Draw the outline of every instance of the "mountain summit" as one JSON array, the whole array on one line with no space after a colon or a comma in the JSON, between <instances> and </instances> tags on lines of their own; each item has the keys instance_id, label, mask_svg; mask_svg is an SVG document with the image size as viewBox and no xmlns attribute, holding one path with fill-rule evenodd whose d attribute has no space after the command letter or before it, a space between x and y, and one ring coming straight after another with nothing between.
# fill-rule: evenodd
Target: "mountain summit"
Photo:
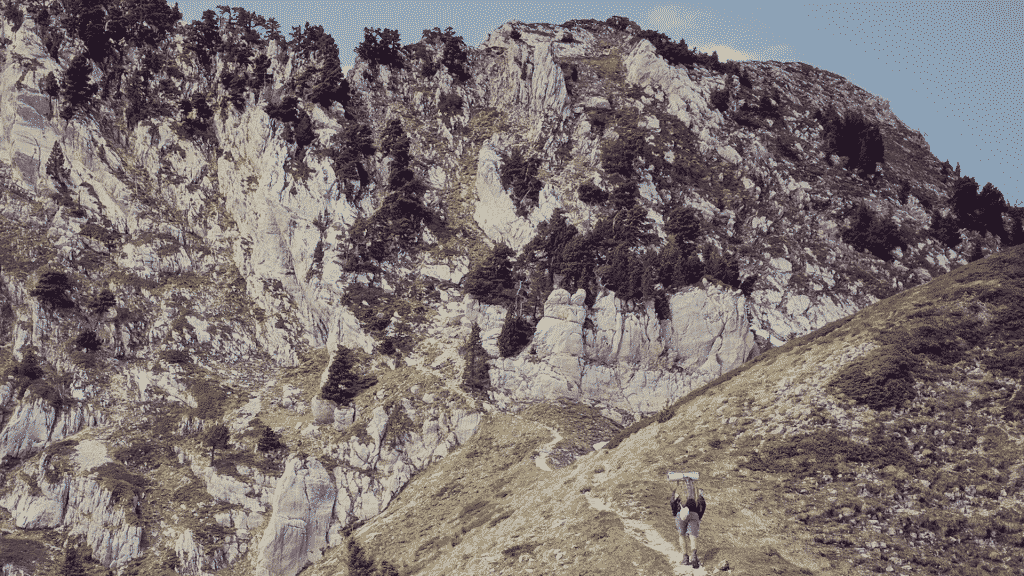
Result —
<instances>
[{"instance_id":1,"label":"mountain summit","mask_svg":"<svg viewBox=\"0 0 1024 576\"><path fill-rule=\"evenodd\" d=\"M403 46L394 30L367 29L353 68L343 75L336 43L318 26L295 27L287 38L276 22L241 8L221 7L188 24L164 1L3 2L0 55L0 438L0 563L6 573L248 574L292 576L306 570L369 570L402 572L488 571L453 555L463 536L451 532L444 550L385 525L408 511L407 484L431 502L430 523L461 514L463 533L484 542L505 526L484 486L518 499L535 488L530 475L567 466L575 476L543 488L568 508L530 528L540 539L512 543L496 559L517 570L564 522L593 513L566 494L586 492L580 471L596 458L594 444L650 441L653 420L682 437L681 405L695 423L682 447L724 445L736 421L713 425L704 403L678 404L728 380L729 406L750 406L732 373L785 356L771 378L795 378L799 338L975 260L1012 264L1024 239L1021 209L931 155L922 135L900 123L884 102L835 75L797 62L723 63L621 17L556 25L508 22L475 49L450 29L426 30L418 43ZM814 411L783 393L778 428L757 436L768 416L730 414L748 431L710 477L741 467L770 472L796 457L784 441ZM965 375L977 349L995 350L980 370L989 397L1018 396L1013 351L980 333L950 337L951 322L921 328ZM859 388L814 388L828 411L843 396L878 412L914 398L925 364L899 364L897 349L883 358L897 367ZM593 565L553 564L551 571L593 573L609 553L596 532L579 532L577 548L591 550ZM968 309L986 327L1000 294L972 293L934 314ZM991 563L1004 562L1016 516L995 514ZM838 370L872 351L866 339L858 349L803 365ZM630 503L619 496L586 502L609 521ZM623 524L658 546L642 514ZM476 478L455 478L453 466L475 464L484 465ZM663 573L661 558L636 559L640 572ZM1013 442L1019 433L1004 419L986 421ZM978 558L985 545L957 542L965 558ZM884 455L871 451L844 458L866 466ZM997 482L1016 482L1015 472L996 462ZM870 432L912 438L901 424ZM749 502L752 519L780 505ZM663 477L652 459L642 471ZM809 556L802 569L825 566ZM371 530L400 540L373 540Z\"/></svg>"}]
</instances>

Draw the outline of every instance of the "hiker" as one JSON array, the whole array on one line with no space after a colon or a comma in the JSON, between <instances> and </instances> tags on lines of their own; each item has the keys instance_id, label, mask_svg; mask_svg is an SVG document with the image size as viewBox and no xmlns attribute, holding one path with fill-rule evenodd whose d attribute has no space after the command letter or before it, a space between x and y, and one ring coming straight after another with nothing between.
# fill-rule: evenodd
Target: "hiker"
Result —
<instances>
[{"instance_id":1,"label":"hiker","mask_svg":"<svg viewBox=\"0 0 1024 576\"><path fill-rule=\"evenodd\" d=\"M695 568L699 567L696 551L696 540L699 535L699 528L706 506L702 490L697 490L695 481L691 478L686 478L687 486L687 496L685 501L683 502L678 492L678 480L670 502L679 535L680 547L685 556L684 564L691 564Z\"/></svg>"}]
</instances>

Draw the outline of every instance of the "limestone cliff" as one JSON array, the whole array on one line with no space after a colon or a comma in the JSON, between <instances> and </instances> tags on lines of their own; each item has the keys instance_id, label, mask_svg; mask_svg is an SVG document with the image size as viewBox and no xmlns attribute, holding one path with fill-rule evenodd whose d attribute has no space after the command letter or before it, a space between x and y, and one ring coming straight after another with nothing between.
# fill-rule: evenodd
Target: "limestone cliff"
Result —
<instances>
[{"instance_id":1,"label":"limestone cliff","mask_svg":"<svg viewBox=\"0 0 1024 576\"><path fill-rule=\"evenodd\" d=\"M347 528L385 511L412 477L469 440L490 412L515 412L539 403L565 399L625 426L760 353L1004 244L1007 237L948 226L952 183L920 134L902 125L882 100L829 73L796 63L671 64L633 23L581 21L560 25L507 23L476 48L438 30L378 61L361 57L343 80L333 40L309 26L288 41L250 13L235 8L186 26L163 2L147 0L148 24L110 41L53 2L13 6L0 21L0 489L0 527L91 547L92 561L121 572L205 574L236 565L249 574L295 574L343 541ZM866 119L878 130L887 154L874 171L853 168L833 151L825 110ZM341 405L320 396L339 345L358 354L359 369L378 383ZM508 288L493 300L468 287L499 244L510 248L515 260ZM562 218L588 263L574 276L536 242ZM490 377L489 389L467 391L462 385L467 337L479 325ZM864 217L899 229L901 242L876 254L848 242ZM498 357L510 310L529 327L521 350ZM613 280L618 262L643 264L647 280ZM127 1L105 0L96 22L134 10ZM210 440L219 423L227 427L228 441ZM568 460L591 449L581 436Z\"/></svg>"}]
</instances>

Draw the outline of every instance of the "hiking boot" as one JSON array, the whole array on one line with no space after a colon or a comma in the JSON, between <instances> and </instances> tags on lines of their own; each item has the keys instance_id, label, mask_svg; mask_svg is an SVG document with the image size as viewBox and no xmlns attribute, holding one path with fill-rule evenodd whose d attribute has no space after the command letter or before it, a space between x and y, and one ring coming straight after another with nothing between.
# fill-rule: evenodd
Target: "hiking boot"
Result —
<instances>
[{"instance_id":1,"label":"hiking boot","mask_svg":"<svg viewBox=\"0 0 1024 576\"><path fill-rule=\"evenodd\" d=\"M687 565L691 564L691 557L688 555L684 555L684 559L682 562L683 565Z\"/></svg>"},{"instance_id":2,"label":"hiking boot","mask_svg":"<svg viewBox=\"0 0 1024 576\"><path fill-rule=\"evenodd\" d=\"M692 560L692 567L696 569L700 567L700 565L696 555L693 555Z\"/></svg>"}]
</instances>

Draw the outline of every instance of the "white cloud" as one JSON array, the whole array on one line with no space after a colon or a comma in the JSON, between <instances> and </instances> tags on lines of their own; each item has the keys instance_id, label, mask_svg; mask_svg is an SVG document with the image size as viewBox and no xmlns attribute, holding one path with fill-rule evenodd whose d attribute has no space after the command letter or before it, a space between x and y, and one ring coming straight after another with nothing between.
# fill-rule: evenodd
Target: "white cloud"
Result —
<instances>
[{"instance_id":1,"label":"white cloud","mask_svg":"<svg viewBox=\"0 0 1024 576\"><path fill-rule=\"evenodd\" d=\"M707 54L710 54L717 51L720 61L726 61L730 60L739 61L751 60L757 58L753 54L724 45L702 45L694 47Z\"/></svg>"},{"instance_id":2,"label":"white cloud","mask_svg":"<svg viewBox=\"0 0 1024 576\"><path fill-rule=\"evenodd\" d=\"M343 66L342 69L343 74L346 76L348 75L349 70L350 70L354 67L352 66Z\"/></svg>"},{"instance_id":3,"label":"white cloud","mask_svg":"<svg viewBox=\"0 0 1024 576\"><path fill-rule=\"evenodd\" d=\"M673 6L666 6L653 9L648 13L647 20L647 28L657 30L664 32L681 28L686 28L692 23L696 16L696 11L686 11L680 14L680 8Z\"/></svg>"}]
</instances>

